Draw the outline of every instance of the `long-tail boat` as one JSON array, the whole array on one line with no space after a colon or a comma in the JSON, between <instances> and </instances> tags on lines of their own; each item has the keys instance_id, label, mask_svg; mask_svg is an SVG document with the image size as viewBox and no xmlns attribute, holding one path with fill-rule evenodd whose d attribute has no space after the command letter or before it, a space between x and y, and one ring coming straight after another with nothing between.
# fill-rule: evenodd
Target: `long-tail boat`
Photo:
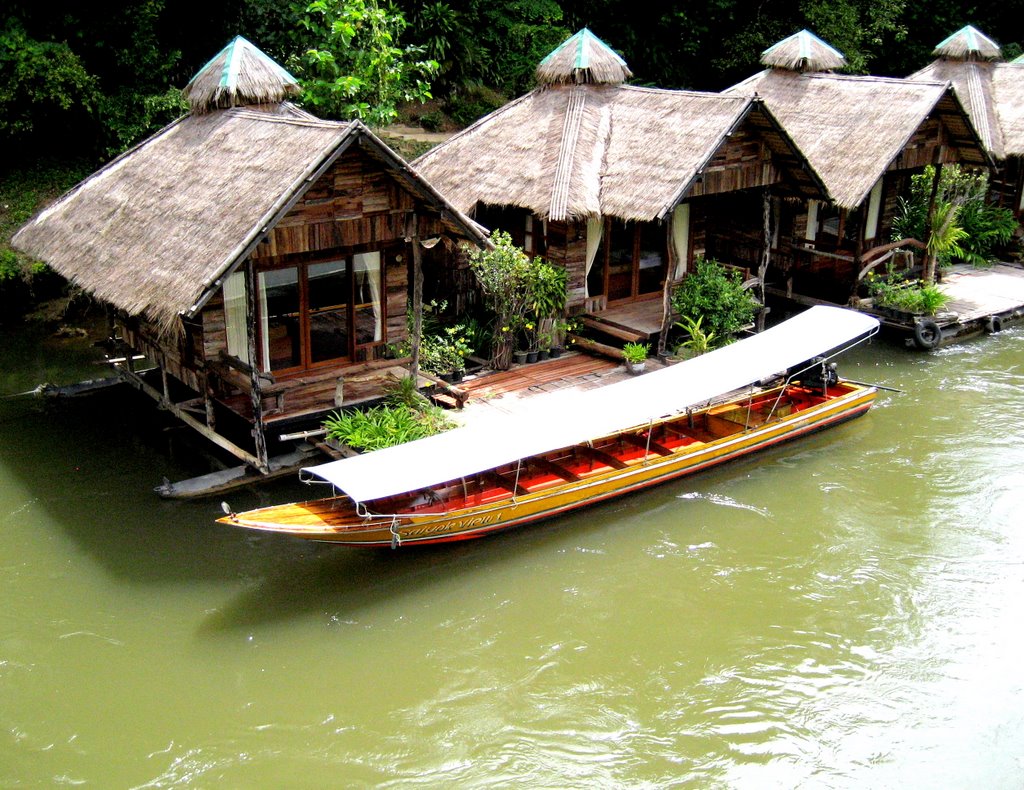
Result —
<instances>
[{"instance_id":1,"label":"long-tail boat","mask_svg":"<svg viewBox=\"0 0 1024 790\"><path fill-rule=\"evenodd\" d=\"M468 539L531 523L649 487L837 425L866 413L877 395L876 386L841 380L829 359L878 332L877 319L843 308L816 306L779 325L707 354L595 390L534 397L530 414L502 415L492 420L401 445L303 469L303 480L332 484L334 496L225 515L220 523L352 546L410 546Z\"/></svg>"}]
</instances>

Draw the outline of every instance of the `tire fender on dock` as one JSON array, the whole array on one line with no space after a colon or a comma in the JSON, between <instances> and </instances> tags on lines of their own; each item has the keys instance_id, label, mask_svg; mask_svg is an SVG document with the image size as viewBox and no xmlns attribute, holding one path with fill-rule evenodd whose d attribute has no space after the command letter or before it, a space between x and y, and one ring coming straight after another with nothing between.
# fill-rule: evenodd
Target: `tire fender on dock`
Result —
<instances>
[{"instance_id":1,"label":"tire fender on dock","mask_svg":"<svg viewBox=\"0 0 1024 790\"><path fill-rule=\"evenodd\" d=\"M996 333L1002 331L1002 319L997 315L992 315L987 318L985 325L985 331L990 334Z\"/></svg>"},{"instance_id":2,"label":"tire fender on dock","mask_svg":"<svg viewBox=\"0 0 1024 790\"><path fill-rule=\"evenodd\" d=\"M940 344L942 337L941 327L933 320L928 318L922 318L915 323L913 330L913 336L915 344L922 350L931 350L935 348Z\"/></svg>"}]
</instances>

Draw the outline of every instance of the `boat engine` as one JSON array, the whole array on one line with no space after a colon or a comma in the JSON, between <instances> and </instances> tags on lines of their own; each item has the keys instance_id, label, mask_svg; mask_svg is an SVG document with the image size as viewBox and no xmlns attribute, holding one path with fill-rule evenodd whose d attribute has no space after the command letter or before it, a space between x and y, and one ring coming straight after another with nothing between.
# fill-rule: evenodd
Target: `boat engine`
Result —
<instances>
[{"instance_id":1,"label":"boat engine","mask_svg":"<svg viewBox=\"0 0 1024 790\"><path fill-rule=\"evenodd\" d=\"M839 381L836 364L827 362L824 357L817 357L798 367L804 371L798 377L802 385L810 389L824 390L828 387L837 385Z\"/></svg>"}]
</instances>

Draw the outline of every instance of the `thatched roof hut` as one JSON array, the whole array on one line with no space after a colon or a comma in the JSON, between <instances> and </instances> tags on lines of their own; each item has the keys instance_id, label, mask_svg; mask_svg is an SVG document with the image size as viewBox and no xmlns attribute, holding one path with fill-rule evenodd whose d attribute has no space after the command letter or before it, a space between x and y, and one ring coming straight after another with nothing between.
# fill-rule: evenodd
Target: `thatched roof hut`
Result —
<instances>
[{"instance_id":1,"label":"thatched roof hut","mask_svg":"<svg viewBox=\"0 0 1024 790\"><path fill-rule=\"evenodd\" d=\"M764 51L760 59L762 64L769 67L801 72L827 72L845 67L847 63L844 55L809 31L805 29L778 42Z\"/></svg>"},{"instance_id":2,"label":"thatched roof hut","mask_svg":"<svg viewBox=\"0 0 1024 790\"><path fill-rule=\"evenodd\" d=\"M600 41L585 29L561 46L541 64L551 82L507 104L415 160L413 164L424 177L442 186L447 197L462 210L470 213L478 203L527 209L539 217L557 221L603 216L630 221L664 220L694 185L714 154L743 122L756 113L760 127L780 161L789 163L793 179L811 195L821 192L817 176L801 166L802 157L781 127L759 102L748 97L635 87L619 84L629 70L621 63L618 74L580 76L575 64L589 62L593 71L594 61L568 61L565 55ZM604 66L622 62L602 44ZM568 79L569 74L579 75L580 83Z\"/></svg>"},{"instance_id":3,"label":"thatched roof hut","mask_svg":"<svg viewBox=\"0 0 1024 790\"><path fill-rule=\"evenodd\" d=\"M946 40L934 51L941 56L926 67L911 75L908 79L948 81L953 85L987 151L997 160L1024 155L1024 69L1017 63L994 62L1000 56L998 47L989 39L973 28L967 26Z\"/></svg>"},{"instance_id":4,"label":"thatched roof hut","mask_svg":"<svg viewBox=\"0 0 1024 790\"><path fill-rule=\"evenodd\" d=\"M564 42L541 61L536 70L536 77L540 84L602 84L617 85L623 83L633 75L624 60L587 28L583 28Z\"/></svg>"},{"instance_id":5,"label":"thatched roof hut","mask_svg":"<svg viewBox=\"0 0 1024 790\"><path fill-rule=\"evenodd\" d=\"M132 315L144 315L167 330L176 327L180 316L191 317L325 168L350 146L358 142L384 160L418 192L446 208L454 226L471 238L484 238L477 225L446 205L442 198L360 122L340 123L238 108L184 117L94 173L33 219L13 237L14 246L46 262L60 274L98 298Z\"/></svg>"},{"instance_id":6,"label":"thatched roof hut","mask_svg":"<svg viewBox=\"0 0 1024 790\"><path fill-rule=\"evenodd\" d=\"M347 148L357 143L382 162L412 191L443 210L449 224L460 235L484 241L481 228L457 211L360 122L342 123L319 120L282 100L298 88L293 78L251 43L238 36L201 70L185 89L194 110L98 170L36 216L12 237L14 246L48 263L55 271L98 298L132 315L144 315L167 331L177 327L179 316L191 317L310 186Z\"/></svg>"},{"instance_id":7,"label":"thatched roof hut","mask_svg":"<svg viewBox=\"0 0 1024 790\"><path fill-rule=\"evenodd\" d=\"M933 50L933 54L942 58L967 61L1002 60L1002 53L1000 47L993 40L986 36L971 25L967 25L944 40Z\"/></svg>"},{"instance_id":8,"label":"thatched roof hut","mask_svg":"<svg viewBox=\"0 0 1024 790\"><path fill-rule=\"evenodd\" d=\"M183 95L188 99L192 113L200 113L238 106L276 104L300 92L300 86L292 75L245 38L237 36L201 69L184 88Z\"/></svg>"},{"instance_id":9,"label":"thatched roof hut","mask_svg":"<svg viewBox=\"0 0 1024 790\"><path fill-rule=\"evenodd\" d=\"M948 84L942 81L927 81L803 72L778 67L765 70L726 90L725 95L760 96L793 138L827 186L830 198L840 207L853 208L861 204L873 187L929 118L941 118L947 129L949 145L960 149L961 161L984 166L989 162L960 103Z\"/></svg>"}]
</instances>

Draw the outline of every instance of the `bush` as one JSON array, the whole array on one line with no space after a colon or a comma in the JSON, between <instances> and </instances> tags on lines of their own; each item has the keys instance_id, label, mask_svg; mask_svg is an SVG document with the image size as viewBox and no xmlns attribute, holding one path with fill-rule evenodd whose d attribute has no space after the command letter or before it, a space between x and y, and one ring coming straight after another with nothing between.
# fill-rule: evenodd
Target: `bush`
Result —
<instances>
[{"instance_id":1,"label":"bush","mask_svg":"<svg viewBox=\"0 0 1024 790\"><path fill-rule=\"evenodd\" d=\"M915 314L933 315L944 307L949 301L949 296L942 292L933 284L922 285L920 281L905 279L902 274L890 270L883 278L871 272L866 279L869 292L877 306Z\"/></svg>"},{"instance_id":2,"label":"bush","mask_svg":"<svg viewBox=\"0 0 1024 790\"><path fill-rule=\"evenodd\" d=\"M674 290L671 297L673 310L683 318L700 323L705 334L714 338L716 346L727 343L733 334L752 321L760 306L750 292L742 288L742 281L739 272L730 273L717 261L700 258L696 262L694 271L690 272Z\"/></svg>"},{"instance_id":3,"label":"bush","mask_svg":"<svg viewBox=\"0 0 1024 790\"><path fill-rule=\"evenodd\" d=\"M445 111L455 124L461 127L469 126L480 118L489 114L505 104L504 97L497 93L483 88L474 88L452 97L445 106Z\"/></svg>"},{"instance_id":4,"label":"bush","mask_svg":"<svg viewBox=\"0 0 1024 790\"><path fill-rule=\"evenodd\" d=\"M412 380L408 379L408 384L402 382L384 404L365 410L353 410L345 412L333 412L323 423L328 437L361 451L371 451L404 443L450 430L456 425L441 408L428 403L416 390Z\"/></svg>"},{"instance_id":5,"label":"bush","mask_svg":"<svg viewBox=\"0 0 1024 790\"><path fill-rule=\"evenodd\" d=\"M1012 211L987 203L988 174L966 171L955 165L949 165L942 169L932 224L941 224L946 213L953 211L954 215L946 232L955 236L955 244L938 245L943 248L938 254L939 266L947 266L954 260L962 260L976 266L983 266L990 262L999 248L1010 242L1018 224ZM915 238L925 242L928 238L928 204L935 171L933 166L927 166L922 173L912 176L909 198L899 198L897 215L893 222L893 240Z\"/></svg>"}]
</instances>

